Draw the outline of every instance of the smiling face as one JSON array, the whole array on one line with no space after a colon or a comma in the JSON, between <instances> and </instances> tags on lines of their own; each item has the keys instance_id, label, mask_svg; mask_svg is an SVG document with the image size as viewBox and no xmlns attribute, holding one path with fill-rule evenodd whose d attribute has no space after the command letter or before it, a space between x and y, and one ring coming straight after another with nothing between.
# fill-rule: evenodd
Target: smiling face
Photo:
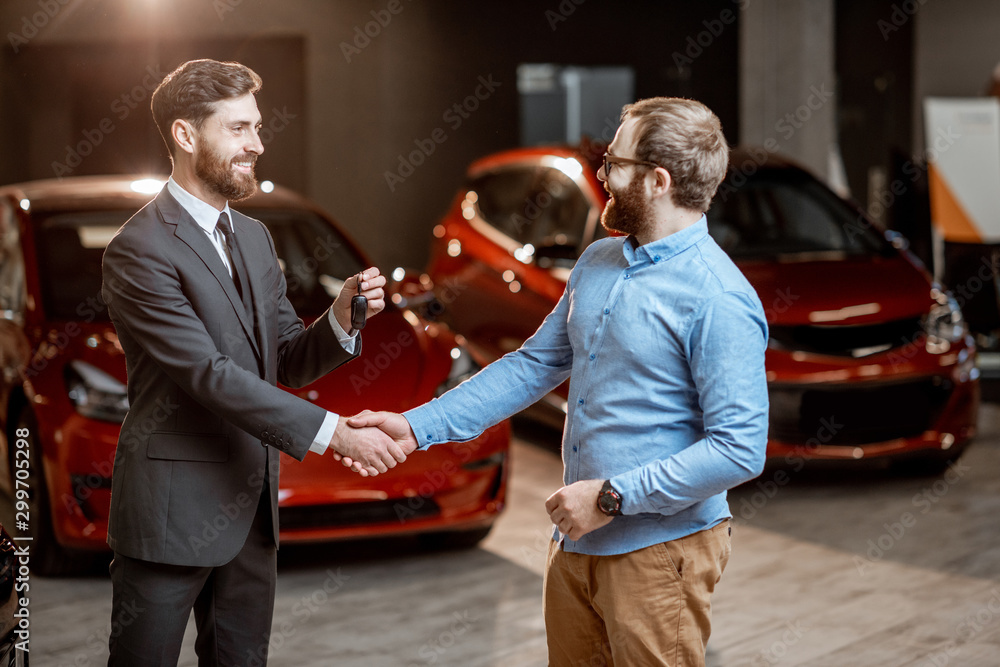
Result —
<instances>
[{"instance_id":1,"label":"smiling face","mask_svg":"<svg viewBox=\"0 0 1000 667\"><path fill-rule=\"evenodd\" d=\"M653 225L653 213L650 199L645 186L645 176L648 169L642 165L624 164L611 164L611 174L605 173L603 165L598 171L598 175L610 197L601 216L601 222L605 229L631 235L641 236ZM636 120L631 118L623 122L607 150L610 156L635 159L633 136Z\"/></svg>"},{"instance_id":2,"label":"smiling face","mask_svg":"<svg viewBox=\"0 0 1000 667\"><path fill-rule=\"evenodd\" d=\"M261 118L254 95L248 94L242 97L224 100L215 103L215 110L199 127L194 159L195 174L207 190L223 197L230 202L242 201L256 192L257 184L254 169L256 160L264 149L259 137Z\"/></svg>"}]
</instances>

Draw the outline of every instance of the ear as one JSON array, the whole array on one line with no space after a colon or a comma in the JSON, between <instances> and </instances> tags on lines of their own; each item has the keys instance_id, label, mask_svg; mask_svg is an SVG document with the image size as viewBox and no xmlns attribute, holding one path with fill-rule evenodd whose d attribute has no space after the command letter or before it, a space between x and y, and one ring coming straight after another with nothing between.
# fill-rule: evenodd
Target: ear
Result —
<instances>
[{"instance_id":1,"label":"ear","mask_svg":"<svg viewBox=\"0 0 1000 667\"><path fill-rule=\"evenodd\" d=\"M194 153L197 140L196 130L188 121L181 119L175 119L171 126L171 137L179 149L190 154Z\"/></svg>"},{"instance_id":2,"label":"ear","mask_svg":"<svg viewBox=\"0 0 1000 667\"><path fill-rule=\"evenodd\" d=\"M654 198L665 196L669 196L670 189L672 185L672 178L669 172L665 169L661 167L657 167L651 171L653 177L651 189L651 196Z\"/></svg>"}]
</instances>

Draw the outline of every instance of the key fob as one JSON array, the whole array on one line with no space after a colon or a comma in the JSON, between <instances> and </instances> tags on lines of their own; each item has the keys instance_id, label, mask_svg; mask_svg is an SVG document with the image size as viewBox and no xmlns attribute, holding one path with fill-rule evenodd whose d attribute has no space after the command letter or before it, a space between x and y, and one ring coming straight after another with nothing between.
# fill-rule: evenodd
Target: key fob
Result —
<instances>
[{"instance_id":1,"label":"key fob","mask_svg":"<svg viewBox=\"0 0 1000 667\"><path fill-rule=\"evenodd\" d=\"M360 294L361 288L359 279L358 286L359 294L353 297L351 303L351 326L353 330L360 330L364 328L366 324L368 302L366 297Z\"/></svg>"}]
</instances>

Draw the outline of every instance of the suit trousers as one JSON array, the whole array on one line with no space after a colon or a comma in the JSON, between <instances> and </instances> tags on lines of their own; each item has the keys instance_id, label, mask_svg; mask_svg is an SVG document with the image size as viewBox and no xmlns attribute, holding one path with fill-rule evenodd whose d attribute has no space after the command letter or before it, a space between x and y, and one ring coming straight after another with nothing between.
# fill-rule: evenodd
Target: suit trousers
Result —
<instances>
[{"instance_id":1,"label":"suit trousers","mask_svg":"<svg viewBox=\"0 0 1000 667\"><path fill-rule=\"evenodd\" d=\"M176 667L186 626L193 608L197 633L195 646L199 667L266 666L274 602L276 574L276 548L271 527L270 498L266 483L250 531L242 549L232 561L218 567L196 567L155 563L132 558L115 553L110 568L113 596L109 667Z\"/></svg>"},{"instance_id":2,"label":"suit trousers","mask_svg":"<svg viewBox=\"0 0 1000 667\"><path fill-rule=\"evenodd\" d=\"M678 539L620 555L600 556L564 552L554 540L550 543L544 579L543 603L550 665L554 667L629 667L634 665L673 667L703 667L711 625L711 596L731 554L730 524L727 520L709 529Z\"/></svg>"}]
</instances>

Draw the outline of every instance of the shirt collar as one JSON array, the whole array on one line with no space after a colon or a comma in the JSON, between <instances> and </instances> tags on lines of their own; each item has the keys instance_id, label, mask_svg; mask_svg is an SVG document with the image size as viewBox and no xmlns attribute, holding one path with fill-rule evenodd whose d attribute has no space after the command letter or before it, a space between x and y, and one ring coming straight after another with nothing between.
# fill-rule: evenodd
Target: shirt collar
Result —
<instances>
[{"instance_id":1,"label":"shirt collar","mask_svg":"<svg viewBox=\"0 0 1000 667\"><path fill-rule=\"evenodd\" d=\"M630 265L640 261L650 261L657 263L668 259L694 245L708 235L707 219L703 214L700 219L692 225L658 240L636 247L634 237L629 236L623 246L623 254Z\"/></svg>"},{"instance_id":2,"label":"shirt collar","mask_svg":"<svg viewBox=\"0 0 1000 667\"><path fill-rule=\"evenodd\" d=\"M168 180L167 185L168 191L206 233L213 234L221 213L225 213L231 229L232 229L232 217L227 200L224 208L221 212L212 206L193 195L180 186L171 176Z\"/></svg>"}]
</instances>

